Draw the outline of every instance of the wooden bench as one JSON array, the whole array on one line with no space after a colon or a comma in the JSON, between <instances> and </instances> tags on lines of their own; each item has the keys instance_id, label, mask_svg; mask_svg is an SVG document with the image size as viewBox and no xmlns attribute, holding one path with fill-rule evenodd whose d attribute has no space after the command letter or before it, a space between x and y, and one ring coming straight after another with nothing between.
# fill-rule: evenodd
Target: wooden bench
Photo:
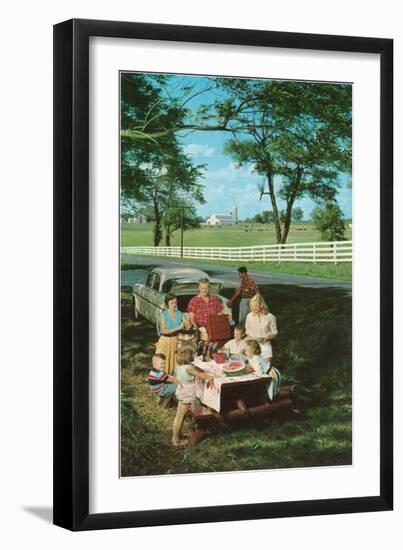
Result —
<instances>
[{"instance_id":1,"label":"wooden bench","mask_svg":"<svg viewBox=\"0 0 403 550\"><path fill-rule=\"evenodd\" d=\"M194 428L189 444L194 446L204 437L207 432L218 433L228 429L228 424L232 422L246 419L272 415L280 411L291 410L296 413L299 413L295 407L294 396L294 389L289 387L284 387L274 399L273 401L269 401L267 395L267 382L263 383L261 379L260 380L230 384L223 387L221 407L221 412L219 413L205 406L197 399L192 403L189 412Z\"/></svg>"}]
</instances>

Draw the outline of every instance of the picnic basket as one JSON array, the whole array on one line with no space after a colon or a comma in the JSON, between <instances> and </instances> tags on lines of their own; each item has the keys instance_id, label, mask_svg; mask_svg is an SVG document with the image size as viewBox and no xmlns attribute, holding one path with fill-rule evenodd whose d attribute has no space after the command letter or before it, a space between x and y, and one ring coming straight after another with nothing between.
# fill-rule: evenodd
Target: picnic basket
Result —
<instances>
[{"instance_id":1,"label":"picnic basket","mask_svg":"<svg viewBox=\"0 0 403 550\"><path fill-rule=\"evenodd\" d=\"M229 319L227 315L210 315L208 318L206 327L209 341L215 341L213 342L223 341L228 341L231 337L231 331Z\"/></svg>"}]
</instances>

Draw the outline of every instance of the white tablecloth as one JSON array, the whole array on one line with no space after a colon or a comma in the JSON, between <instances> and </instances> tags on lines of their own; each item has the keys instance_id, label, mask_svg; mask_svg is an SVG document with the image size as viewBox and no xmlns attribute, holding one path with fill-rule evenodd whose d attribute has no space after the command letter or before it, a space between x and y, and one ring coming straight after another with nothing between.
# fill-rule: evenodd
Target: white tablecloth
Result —
<instances>
[{"instance_id":1,"label":"white tablecloth","mask_svg":"<svg viewBox=\"0 0 403 550\"><path fill-rule=\"evenodd\" d=\"M220 413L221 403L221 389L224 384L238 383L244 381L249 381L264 378L271 378L267 374L260 376L253 373L230 377L225 375L222 369L222 365L218 364L213 361L206 363L197 359L194 361L194 365L208 372L212 372L217 375L215 379L207 380L197 379L196 386L196 396L202 403Z\"/></svg>"}]
</instances>

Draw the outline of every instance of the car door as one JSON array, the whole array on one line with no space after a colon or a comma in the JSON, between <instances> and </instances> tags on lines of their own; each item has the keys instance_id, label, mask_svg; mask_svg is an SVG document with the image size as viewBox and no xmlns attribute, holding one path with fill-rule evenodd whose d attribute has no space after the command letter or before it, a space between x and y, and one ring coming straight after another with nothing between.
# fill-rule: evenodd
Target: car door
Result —
<instances>
[{"instance_id":1,"label":"car door","mask_svg":"<svg viewBox=\"0 0 403 550\"><path fill-rule=\"evenodd\" d=\"M150 295L153 285L155 274L152 272L150 272L147 277L145 284L139 288L139 290L136 294L136 307L139 314L145 318L149 319L149 309L150 309L148 304Z\"/></svg>"},{"instance_id":2,"label":"car door","mask_svg":"<svg viewBox=\"0 0 403 550\"><path fill-rule=\"evenodd\" d=\"M153 277L147 278L146 284L144 288L144 293L142 303L142 309L141 313L145 318L149 320L155 324L159 323L159 319L160 315L162 309L161 302L163 303L163 299L160 294L160 277L159 273L152 273Z\"/></svg>"},{"instance_id":3,"label":"car door","mask_svg":"<svg viewBox=\"0 0 403 550\"><path fill-rule=\"evenodd\" d=\"M161 293L161 281L160 274L156 273L153 280L150 290L149 297L149 316L148 318L158 326L159 326L161 312L164 306L164 299Z\"/></svg>"}]
</instances>

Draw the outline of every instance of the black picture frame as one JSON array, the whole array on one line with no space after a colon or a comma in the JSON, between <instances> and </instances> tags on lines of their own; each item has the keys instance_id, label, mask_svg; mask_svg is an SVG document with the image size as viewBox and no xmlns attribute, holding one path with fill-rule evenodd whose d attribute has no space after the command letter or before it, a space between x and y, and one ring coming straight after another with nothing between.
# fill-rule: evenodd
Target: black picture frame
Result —
<instances>
[{"instance_id":1,"label":"black picture frame","mask_svg":"<svg viewBox=\"0 0 403 550\"><path fill-rule=\"evenodd\" d=\"M223 28L217 28L73 19L54 26L54 524L73 530L84 530L224 521L391 510L393 505L393 375L392 369L393 332L393 167L393 39L320 35ZM380 352L380 483L379 494L368 497L252 504L93 514L89 512L89 205L89 41L92 36L289 48L300 49L372 53L379 54L381 59L380 194L381 223Z\"/></svg>"}]
</instances>

